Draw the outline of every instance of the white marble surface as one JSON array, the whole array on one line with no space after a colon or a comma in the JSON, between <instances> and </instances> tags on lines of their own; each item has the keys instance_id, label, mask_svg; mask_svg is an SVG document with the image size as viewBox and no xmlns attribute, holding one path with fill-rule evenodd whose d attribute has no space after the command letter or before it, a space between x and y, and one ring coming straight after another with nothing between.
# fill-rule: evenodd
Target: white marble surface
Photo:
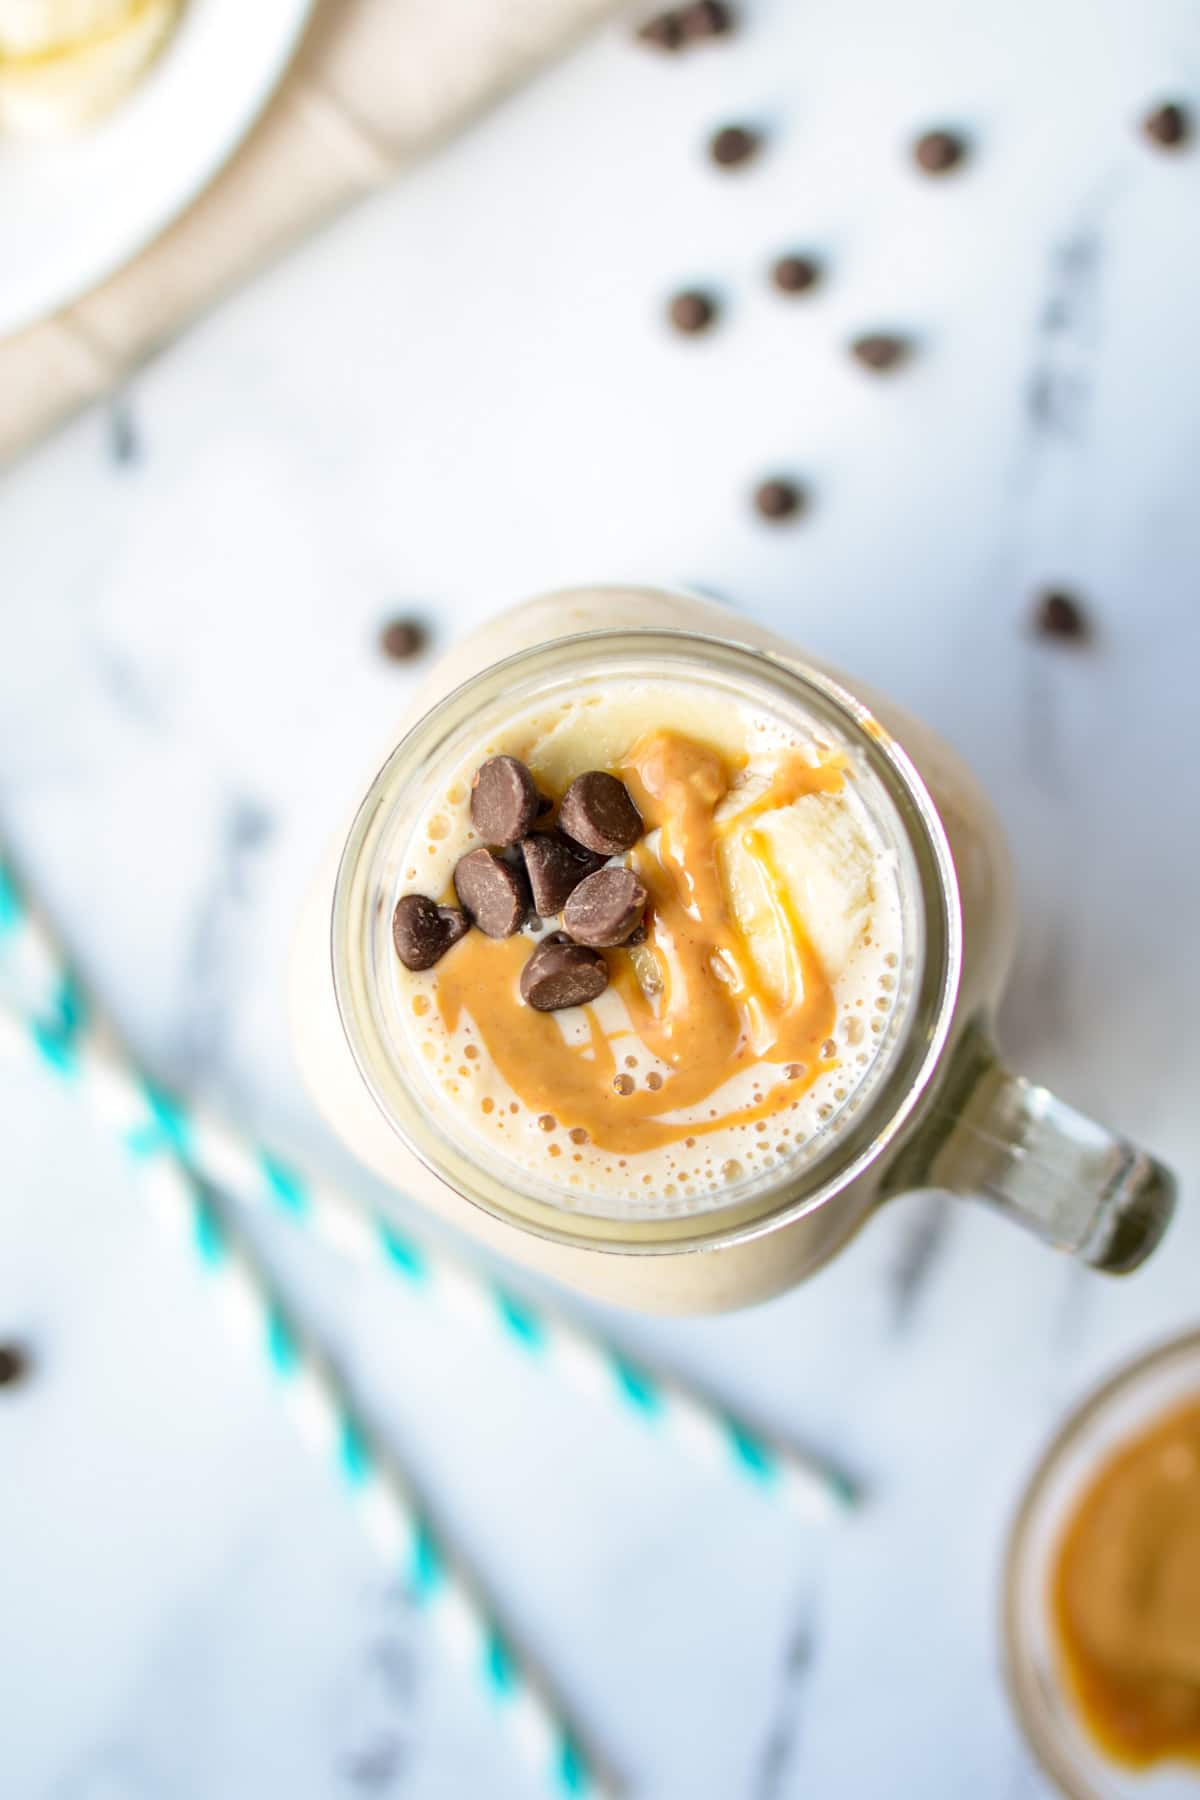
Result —
<instances>
[{"instance_id":1,"label":"white marble surface","mask_svg":"<svg viewBox=\"0 0 1200 1800\"><path fill-rule=\"evenodd\" d=\"M1186 1207L1158 1261L1124 1285L1084 1274L980 1210L901 1203L807 1288L750 1314L701 1322L614 1321L622 1336L833 1450L870 1482L871 1506L837 1533L802 1531L728 1479L701 1476L618 1416L593 1408L281 1235L270 1248L343 1352L373 1412L394 1434L641 1794L661 1800L1007 1800L1046 1793L1009 1715L998 1669L997 1580L1005 1527L1030 1461L1067 1404L1123 1356L1195 1318L1200 869L1195 820L1199 410L1196 401L1200 158L1146 150L1130 122L1160 94L1200 97L1200 17L1190 0L1034 0L986 13L945 0L757 0L741 41L664 66L613 31L231 304L143 375L113 411L84 418L0 482L0 820L112 1005L159 1070L330 1156L288 1059L281 977L298 892L413 677L375 655L380 619L414 606L445 640L510 597L561 581L629 577L705 583L924 712L987 777L1014 837L1026 921L1005 1040L1026 1068L1177 1163ZM36 1346L38 1379L0 1398L0 1781L5 1800L297 1800L533 1794L484 1705L380 1577L334 1485L296 1449L270 1392L227 1351L196 1275L150 1229L121 1159L56 1092L0 1075L0 1329ZM1031 588L1046 579L1076 586L1095 610L1098 641L1084 653L1033 644L1023 628ZM913 129L950 119L978 138L977 164L944 185L914 178L900 151ZM884 384L860 374L838 347L853 330L899 324L923 342L913 369ZM772 148L753 172L717 177L698 151L709 127L741 112L771 126ZM721 286L728 319L707 341L680 342L660 327L663 295L691 278ZM756 523L744 490L778 466L812 481L811 519L783 532ZM793 242L828 254L832 278L813 301L788 306L766 290L762 265Z\"/></svg>"}]
</instances>

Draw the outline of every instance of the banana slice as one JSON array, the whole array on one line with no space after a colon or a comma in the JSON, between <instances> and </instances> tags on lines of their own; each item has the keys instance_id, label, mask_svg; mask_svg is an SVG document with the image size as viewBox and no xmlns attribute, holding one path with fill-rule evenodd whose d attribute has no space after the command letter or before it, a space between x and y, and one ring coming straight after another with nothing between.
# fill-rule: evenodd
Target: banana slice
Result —
<instances>
[{"instance_id":1,"label":"banana slice","mask_svg":"<svg viewBox=\"0 0 1200 1800\"><path fill-rule=\"evenodd\" d=\"M602 708L586 703L572 708L544 734L529 754L530 767L541 782L560 791L585 770L618 766L637 740L654 731L668 731L699 740L736 764L744 760L746 730L737 706L707 695L702 699L687 692L662 688L611 697Z\"/></svg>"},{"instance_id":2,"label":"banana slice","mask_svg":"<svg viewBox=\"0 0 1200 1800\"><path fill-rule=\"evenodd\" d=\"M85 41L117 31L139 10L139 0L0 0L0 60L10 57L37 57L78 47Z\"/></svg>"},{"instance_id":3,"label":"banana slice","mask_svg":"<svg viewBox=\"0 0 1200 1800\"><path fill-rule=\"evenodd\" d=\"M750 946L764 982L781 1003L803 991L791 919L804 929L830 982L837 980L872 916L876 902L875 873L878 853L844 794L813 793L739 828L735 810L729 815L720 853L727 894L737 923ZM738 810L754 795L752 786L739 791Z\"/></svg>"},{"instance_id":4,"label":"banana slice","mask_svg":"<svg viewBox=\"0 0 1200 1800\"><path fill-rule=\"evenodd\" d=\"M23 135L44 136L67 132L90 123L115 106L139 81L172 34L184 0L142 0L115 31L57 53L17 59L0 59L0 126Z\"/></svg>"}]
</instances>

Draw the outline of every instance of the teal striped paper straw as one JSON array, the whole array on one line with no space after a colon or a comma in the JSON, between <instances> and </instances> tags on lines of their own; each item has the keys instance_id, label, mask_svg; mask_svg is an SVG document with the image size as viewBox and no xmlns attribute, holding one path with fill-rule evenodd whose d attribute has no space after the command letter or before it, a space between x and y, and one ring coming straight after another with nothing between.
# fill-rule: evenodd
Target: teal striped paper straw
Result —
<instances>
[{"instance_id":1,"label":"teal striped paper straw","mask_svg":"<svg viewBox=\"0 0 1200 1800\"><path fill-rule=\"evenodd\" d=\"M806 1520L821 1520L855 1506L857 1487L842 1470L794 1444L767 1434L685 1382L650 1370L598 1333L513 1293L484 1271L378 1216L335 1185L288 1162L203 1107L187 1105L150 1081L110 1031L96 1032L94 1019L84 1039L84 1087L103 1115L119 1130L168 1155L178 1155L217 1187L270 1209L354 1259L381 1262L410 1294L501 1340L594 1398L614 1402L628 1415L710 1468L728 1468L755 1490L780 1502ZM7 912L0 912L0 949L17 934L38 944L36 960L52 972L47 1003L54 1020L82 1019L84 1003L69 962L44 917L27 899L0 860L0 894L8 894Z\"/></svg>"},{"instance_id":2,"label":"teal striped paper straw","mask_svg":"<svg viewBox=\"0 0 1200 1800\"><path fill-rule=\"evenodd\" d=\"M617 1796L621 1789L542 1672L521 1648L476 1575L434 1526L430 1512L396 1458L369 1428L323 1347L300 1324L246 1236L238 1231L231 1215L175 1155L160 1155L159 1137L171 1124L164 1114L153 1139L138 1127L125 1140L155 1208L174 1232L187 1238L218 1295L222 1317L235 1341L255 1349L281 1389L289 1413L308 1447L337 1472L371 1541L389 1570L398 1571L438 1635L470 1674L511 1731L525 1759L540 1773L550 1792L565 1796ZM92 1082L87 1048L53 1021L30 1019L0 1007L0 1055L48 1068L77 1090Z\"/></svg>"},{"instance_id":3,"label":"teal striped paper straw","mask_svg":"<svg viewBox=\"0 0 1200 1800\"><path fill-rule=\"evenodd\" d=\"M65 954L55 940L44 918L29 905L0 849L0 951L17 995L16 1002L56 1020L64 1029L75 1030L85 1023L83 995Z\"/></svg>"}]
</instances>

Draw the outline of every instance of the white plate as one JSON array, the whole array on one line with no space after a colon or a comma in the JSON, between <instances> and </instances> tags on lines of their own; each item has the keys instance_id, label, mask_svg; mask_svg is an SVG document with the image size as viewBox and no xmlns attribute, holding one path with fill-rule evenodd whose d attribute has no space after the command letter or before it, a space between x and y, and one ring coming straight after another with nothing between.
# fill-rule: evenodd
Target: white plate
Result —
<instances>
[{"instance_id":1,"label":"white plate","mask_svg":"<svg viewBox=\"0 0 1200 1800\"><path fill-rule=\"evenodd\" d=\"M4 336L75 299L117 268L164 228L211 179L241 141L271 95L291 55L311 7L311 0L189 0L174 36L138 88L106 120L75 136L43 142L0 135L0 336Z\"/></svg>"}]
</instances>

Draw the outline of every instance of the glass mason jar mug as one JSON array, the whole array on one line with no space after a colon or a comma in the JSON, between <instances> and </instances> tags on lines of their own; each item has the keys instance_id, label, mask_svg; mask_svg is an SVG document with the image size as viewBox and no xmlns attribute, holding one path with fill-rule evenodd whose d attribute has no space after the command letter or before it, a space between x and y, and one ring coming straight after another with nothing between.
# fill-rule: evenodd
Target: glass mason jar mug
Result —
<instances>
[{"instance_id":1,"label":"glass mason jar mug","mask_svg":"<svg viewBox=\"0 0 1200 1800\"><path fill-rule=\"evenodd\" d=\"M402 736L359 806L340 854L329 859L307 900L293 956L292 1019L298 1054L317 1103L354 1152L388 1182L511 1257L606 1299L656 1310L703 1311L748 1304L797 1283L839 1250L874 1208L893 1195L919 1188L984 1197L1005 1214L1094 1267L1118 1274L1135 1268L1159 1242L1173 1209L1174 1180L1158 1162L1005 1068L992 1043L991 1022L1009 970L1015 922L1007 853L990 804L970 773L927 728L748 621L692 596L648 590L590 589L543 596L496 619L443 657ZM810 723L846 758L896 879L901 938L894 997L865 1072L797 1153L726 1166L731 1173L684 1203L652 1185L604 1197L497 1155L424 1064L403 1024L390 922L396 900L413 886L409 849L417 819L469 759L519 713L628 681L670 690L690 682L776 717Z\"/></svg>"}]
</instances>

